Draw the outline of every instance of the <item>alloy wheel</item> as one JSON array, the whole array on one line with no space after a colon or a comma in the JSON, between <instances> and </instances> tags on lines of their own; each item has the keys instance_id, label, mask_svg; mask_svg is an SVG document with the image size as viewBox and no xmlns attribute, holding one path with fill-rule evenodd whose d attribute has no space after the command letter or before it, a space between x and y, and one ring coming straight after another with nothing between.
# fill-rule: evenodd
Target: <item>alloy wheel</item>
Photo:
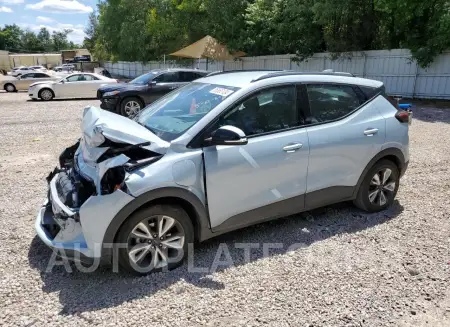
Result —
<instances>
[{"instance_id":1,"label":"alloy wheel","mask_svg":"<svg viewBox=\"0 0 450 327\"><path fill-rule=\"evenodd\" d=\"M41 93L41 98L44 100L51 100L53 96L51 91L49 90L43 90Z\"/></svg>"},{"instance_id":2,"label":"alloy wheel","mask_svg":"<svg viewBox=\"0 0 450 327\"><path fill-rule=\"evenodd\" d=\"M388 168L385 168L375 173L370 182L368 196L370 202L375 205L383 206L387 203L389 198L392 197L396 187L396 182L392 173L392 170Z\"/></svg>"},{"instance_id":3,"label":"alloy wheel","mask_svg":"<svg viewBox=\"0 0 450 327\"><path fill-rule=\"evenodd\" d=\"M149 271L153 269L158 269L166 267L169 263L179 261L183 256L179 254L183 249L185 238L185 233L183 228L179 222L175 219L166 215L157 215L145 219L138 223L132 230L128 237L128 244L127 251L130 262L135 269Z\"/></svg>"},{"instance_id":4,"label":"alloy wheel","mask_svg":"<svg viewBox=\"0 0 450 327\"><path fill-rule=\"evenodd\" d=\"M125 112L127 115L127 116L131 118L135 116L140 112L141 108L140 104L136 101L132 100L126 103L124 107Z\"/></svg>"},{"instance_id":5,"label":"alloy wheel","mask_svg":"<svg viewBox=\"0 0 450 327\"><path fill-rule=\"evenodd\" d=\"M6 87L6 91L9 92L14 92L15 90L15 88L12 84L8 84Z\"/></svg>"}]
</instances>

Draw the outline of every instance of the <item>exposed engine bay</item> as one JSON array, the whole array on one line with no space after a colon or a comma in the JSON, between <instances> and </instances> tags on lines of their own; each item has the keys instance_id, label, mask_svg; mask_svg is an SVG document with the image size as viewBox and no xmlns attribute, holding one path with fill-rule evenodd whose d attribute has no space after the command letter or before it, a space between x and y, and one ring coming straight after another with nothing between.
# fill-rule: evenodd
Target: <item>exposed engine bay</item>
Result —
<instances>
[{"instance_id":1,"label":"exposed engine bay","mask_svg":"<svg viewBox=\"0 0 450 327\"><path fill-rule=\"evenodd\" d=\"M92 196L96 196L110 194L119 189L126 193L127 189L125 182L127 175L136 169L150 164L162 158L165 150L164 145L152 141L157 137L144 127L137 129L134 122L128 134L122 130L124 125L132 122L127 118L105 112L93 107L87 107L83 113L82 136L77 142L63 151L59 158L59 165L48 175L47 180L49 185L57 174L54 184L59 200L66 206L77 213L83 204ZM66 218L63 211L53 212L62 219ZM77 214L73 216L77 221ZM120 130L115 126L121 126ZM122 119L126 120L121 124ZM158 152L153 151L155 148Z\"/></svg>"},{"instance_id":2,"label":"exposed engine bay","mask_svg":"<svg viewBox=\"0 0 450 327\"><path fill-rule=\"evenodd\" d=\"M60 167L55 169L47 178L49 182L57 173L58 175L56 186L60 200L69 207L74 209L79 208L91 195L102 195L109 194L118 189L126 192L125 178L127 174L138 168L152 163L160 159L162 155L143 148L148 142L144 144L130 145L113 142L108 140L98 148L105 150L92 166L95 168L97 178L88 175L80 168L79 163L82 155L83 139L75 144L65 149L59 158Z\"/></svg>"}]
</instances>

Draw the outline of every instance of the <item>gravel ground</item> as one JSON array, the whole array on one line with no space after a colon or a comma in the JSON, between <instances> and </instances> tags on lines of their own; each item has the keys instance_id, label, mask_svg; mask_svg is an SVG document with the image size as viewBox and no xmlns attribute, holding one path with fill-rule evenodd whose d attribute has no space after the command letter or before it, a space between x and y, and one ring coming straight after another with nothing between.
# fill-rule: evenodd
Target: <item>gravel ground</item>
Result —
<instances>
[{"instance_id":1,"label":"gravel ground","mask_svg":"<svg viewBox=\"0 0 450 327\"><path fill-rule=\"evenodd\" d=\"M12 94L0 93L0 166L3 172L0 181L0 326L69 326L92 325L124 326L128 325L175 326L250 326L262 325L285 326L450 326L449 256L450 160L450 110L421 107L415 109L415 118L411 130L411 164L402 181L396 203L390 210L376 214L365 214L346 204L331 207L233 232L198 245L195 254L194 267L212 267L217 254L224 261L228 252L235 263L232 267L219 265L215 271L187 273L188 264L168 273L161 273L143 277L133 277L113 273L105 267L92 273L66 272L60 267L44 272L51 253L35 236L34 223L36 212L46 193L44 178L56 163L57 156L65 146L72 144L79 135L82 108L89 104L99 105L97 100L29 102L25 93ZM250 262L246 262L243 250L236 247L236 243L255 243L259 248L252 251ZM264 257L262 242L281 243L283 248L273 250ZM300 248L287 250L290 245L302 243Z\"/></svg>"}]
</instances>

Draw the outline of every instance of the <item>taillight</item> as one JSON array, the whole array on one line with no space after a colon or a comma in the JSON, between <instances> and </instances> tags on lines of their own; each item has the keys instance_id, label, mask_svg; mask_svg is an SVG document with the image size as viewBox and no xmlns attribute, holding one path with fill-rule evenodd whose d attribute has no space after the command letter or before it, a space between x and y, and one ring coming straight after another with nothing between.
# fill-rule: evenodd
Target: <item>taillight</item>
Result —
<instances>
[{"instance_id":1,"label":"taillight","mask_svg":"<svg viewBox=\"0 0 450 327\"><path fill-rule=\"evenodd\" d=\"M409 123L410 121L410 113L409 111L399 110L398 111L395 116L397 120L401 122L402 123Z\"/></svg>"}]
</instances>

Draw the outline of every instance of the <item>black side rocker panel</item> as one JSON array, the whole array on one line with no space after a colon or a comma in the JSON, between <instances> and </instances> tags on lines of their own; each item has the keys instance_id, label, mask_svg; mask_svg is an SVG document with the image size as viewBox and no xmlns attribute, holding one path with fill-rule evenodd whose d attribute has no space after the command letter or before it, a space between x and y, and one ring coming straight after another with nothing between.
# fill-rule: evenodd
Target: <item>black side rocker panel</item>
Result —
<instances>
[{"instance_id":1,"label":"black side rocker panel","mask_svg":"<svg viewBox=\"0 0 450 327\"><path fill-rule=\"evenodd\" d=\"M401 175L402 177L405 172L409 162L405 162L404 156L401 150L397 148L390 148L383 150L373 157L367 165L363 171L354 190L353 198L356 198L359 188L362 183L364 178L368 172L373 166L379 160L388 156L393 156L397 159L395 163L399 166L400 177Z\"/></svg>"}]
</instances>

